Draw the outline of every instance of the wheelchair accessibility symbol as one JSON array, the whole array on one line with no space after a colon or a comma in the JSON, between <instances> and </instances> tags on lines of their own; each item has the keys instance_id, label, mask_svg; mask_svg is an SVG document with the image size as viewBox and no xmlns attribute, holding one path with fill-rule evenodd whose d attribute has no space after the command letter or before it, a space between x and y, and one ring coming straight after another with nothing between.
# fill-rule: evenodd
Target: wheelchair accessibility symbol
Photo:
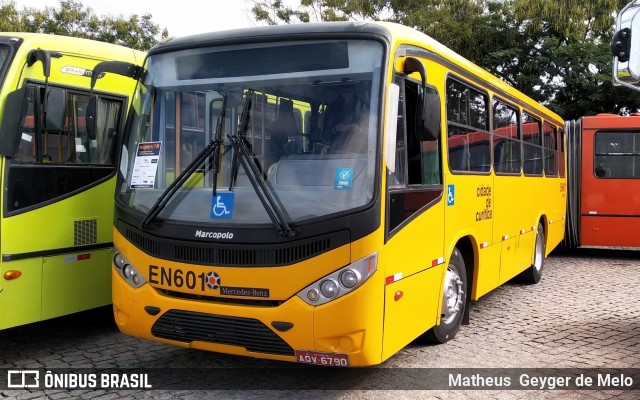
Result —
<instances>
[{"instance_id":1,"label":"wheelchair accessibility symbol","mask_svg":"<svg viewBox=\"0 0 640 400\"><path fill-rule=\"evenodd\" d=\"M454 205L455 201L455 185L451 184L447 186L447 206L451 206Z\"/></svg>"},{"instance_id":2,"label":"wheelchair accessibility symbol","mask_svg":"<svg viewBox=\"0 0 640 400\"><path fill-rule=\"evenodd\" d=\"M215 219L231 219L233 214L234 198L235 193L219 193L213 197L212 202L211 209L210 218Z\"/></svg>"}]
</instances>

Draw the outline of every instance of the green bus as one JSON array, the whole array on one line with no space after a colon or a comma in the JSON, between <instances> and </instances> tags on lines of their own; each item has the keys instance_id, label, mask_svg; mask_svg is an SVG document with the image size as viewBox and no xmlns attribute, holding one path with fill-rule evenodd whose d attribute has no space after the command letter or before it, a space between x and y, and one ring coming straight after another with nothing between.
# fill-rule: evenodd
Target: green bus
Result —
<instances>
[{"instance_id":1,"label":"green bus","mask_svg":"<svg viewBox=\"0 0 640 400\"><path fill-rule=\"evenodd\" d=\"M117 146L134 86L130 79L111 74L99 78L93 92L96 96L99 111L93 120L85 120L86 109L89 102L91 77L95 66L102 61L126 61L135 65L142 62L144 53L120 46L83 39L44 34L0 33L0 179L2 183L0 225L0 330L111 304L111 266L113 199L115 184ZM88 124L96 128L87 130Z\"/></svg>"}]
</instances>

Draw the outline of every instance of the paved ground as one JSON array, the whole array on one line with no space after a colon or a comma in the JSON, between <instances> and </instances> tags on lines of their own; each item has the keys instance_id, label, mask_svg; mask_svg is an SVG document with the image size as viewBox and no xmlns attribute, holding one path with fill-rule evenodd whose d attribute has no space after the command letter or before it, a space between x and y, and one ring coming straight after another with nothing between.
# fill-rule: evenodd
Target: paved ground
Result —
<instances>
[{"instance_id":1,"label":"paved ground","mask_svg":"<svg viewBox=\"0 0 640 400\"><path fill-rule=\"evenodd\" d=\"M595 369L640 368L640 251L620 251L583 250L569 253L556 251L547 259L542 282L532 286L510 283L487 295L473 305L470 325L462 327L456 339L446 345L436 346L413 343L378 368L320 371L293 364L273 362L184 349L125 336L118 331L107 308L0 332L0 374L7 369L70 369L78 373L108 368L157 368L163 372L160 387L167 385L172 390L121 390L113 391L85 389L67 390L0 390L0 396L20 399L43 398L59 399L166 398L196 399L201 398L259 399L300 398L350 399L397 398L548 399L552 398L587 399L640 399L640 369L622 371L631 374L635 390L548 390L548 383L545 390L421 390L429 380L450 374L471 377L475 374L519 381L523 374L530 376L541 370L541 376L556 377L565 373L591 375ZM188 390L194 382L203 382L198 387L209 390ZM549 372L549 368L564 368L557 374ZM264 388L287 389L291 390L263 390Z\"/></svg>"}]
</instances>

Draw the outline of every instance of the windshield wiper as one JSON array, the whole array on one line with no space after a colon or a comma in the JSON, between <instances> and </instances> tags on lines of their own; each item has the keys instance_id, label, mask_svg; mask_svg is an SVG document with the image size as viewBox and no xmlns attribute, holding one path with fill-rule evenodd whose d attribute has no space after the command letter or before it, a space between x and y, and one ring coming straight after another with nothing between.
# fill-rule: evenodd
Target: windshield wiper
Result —
<instances>
[{"instance_id":1,"label":"windshield wiper","mask_svg":"<svg viewBox=\"0 0 640 400\"><path fill-rule=\"evenodd\" d=\"M232 174L230 189L231 190L235 182L238 168L238 159L247 173L248 178L264 208L269 216L277 231L282 236L290 238L294 237L298 233L288 223L285 215L273 194L269 190L247 147L244 137L248 128L249 117L254 91L253 89L248 89L244 103L237 133L228 136L234 151L231 170Z\"/></svg>"},{"instance_id":2,"label":"windshield wiper","mask_svg":"<svg viewBox=\"0 0 640 400\"><path fill-rule=\"evenodd\" d=\"M224 121L226 109L227 94L224 94L222 100L221 105L221 109L216 122L216 133L215 140L220 144L222 141L222 134L224 127ZM220 165L221 161L220 152L215 152L213 158L213 163L212 170L213 174L212 189L212 196L215 198L217 190L217 179L220 169Z\"/></svg>"},{"instance_id":3,"label":"windshield wiper","mask_svg":"<svg viewBox=\"0 0 640 400\"><path fill-rule=\"evenodd\" d=\"M140 225L141 230L147 228L153 219L161 212L172 197L210 155L214 153L214 180L213 184L214 196L216 188L215 184L217 174L219 170L219 155L217 151L221 144L223 122L225 114L226 94L223 94L222 107L216 124L217 130L215 137L209 143L192 161L182 172L169 186L162 194L150 209Z\"/></svg>"}]
</instances>

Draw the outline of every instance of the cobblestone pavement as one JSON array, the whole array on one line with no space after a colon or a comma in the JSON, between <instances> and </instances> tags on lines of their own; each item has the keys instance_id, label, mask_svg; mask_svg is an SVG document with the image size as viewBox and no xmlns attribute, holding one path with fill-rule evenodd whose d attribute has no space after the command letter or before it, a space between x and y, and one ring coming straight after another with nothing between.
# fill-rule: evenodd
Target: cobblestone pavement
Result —
<instances>
[{"instance_id":1,"label":"cobblestone pavement","mask_svg":"<svg viewBox=\"0 0 640 400\"><path fill-rule=\"evenodd\" d=\"M429 371L433 368L447 368L454 372L467 368L490 372L497 368L569 368L588 371L592 368L640 368L640 251L587 250L569 252L556 250L546 261L543 277L538 285L506 284L474 303L471 310L471 325L463 326L454 341L437 346L414 342L376 369L356 369L356 377L370 379L350 390L322 390L323 386L338 388L342 380L352 379L350 370L334 369L327 381L309 381L317 390L302 390L306 385L295 380L299 371L309 371L300 365L225 355L180 348L125 336L116 329L108 307L0 332L0 369L51 369L160 368L166 372L166 385L180 387L181 376L171 371L216 368L220 371L249 371L246 382L252 382L257 368L282 369L293 383L292 390L201 390L98 390L92 389L31 391L23 390L0 390L0 397L22 399L42 398L113 399L119 398L190 399L208 398L225 399L277 399L284 398L363 399L375 398L440 399L552 399L640 399L640 390L411 390L422 385L411 380L421 379L419 371ZM390 386L370 384L392 378L398 390L378 390ZM640 389L640 382L634 382L635 387ZM229 382L219 382L222 388Z\"/></svg>"}]
</instances>

